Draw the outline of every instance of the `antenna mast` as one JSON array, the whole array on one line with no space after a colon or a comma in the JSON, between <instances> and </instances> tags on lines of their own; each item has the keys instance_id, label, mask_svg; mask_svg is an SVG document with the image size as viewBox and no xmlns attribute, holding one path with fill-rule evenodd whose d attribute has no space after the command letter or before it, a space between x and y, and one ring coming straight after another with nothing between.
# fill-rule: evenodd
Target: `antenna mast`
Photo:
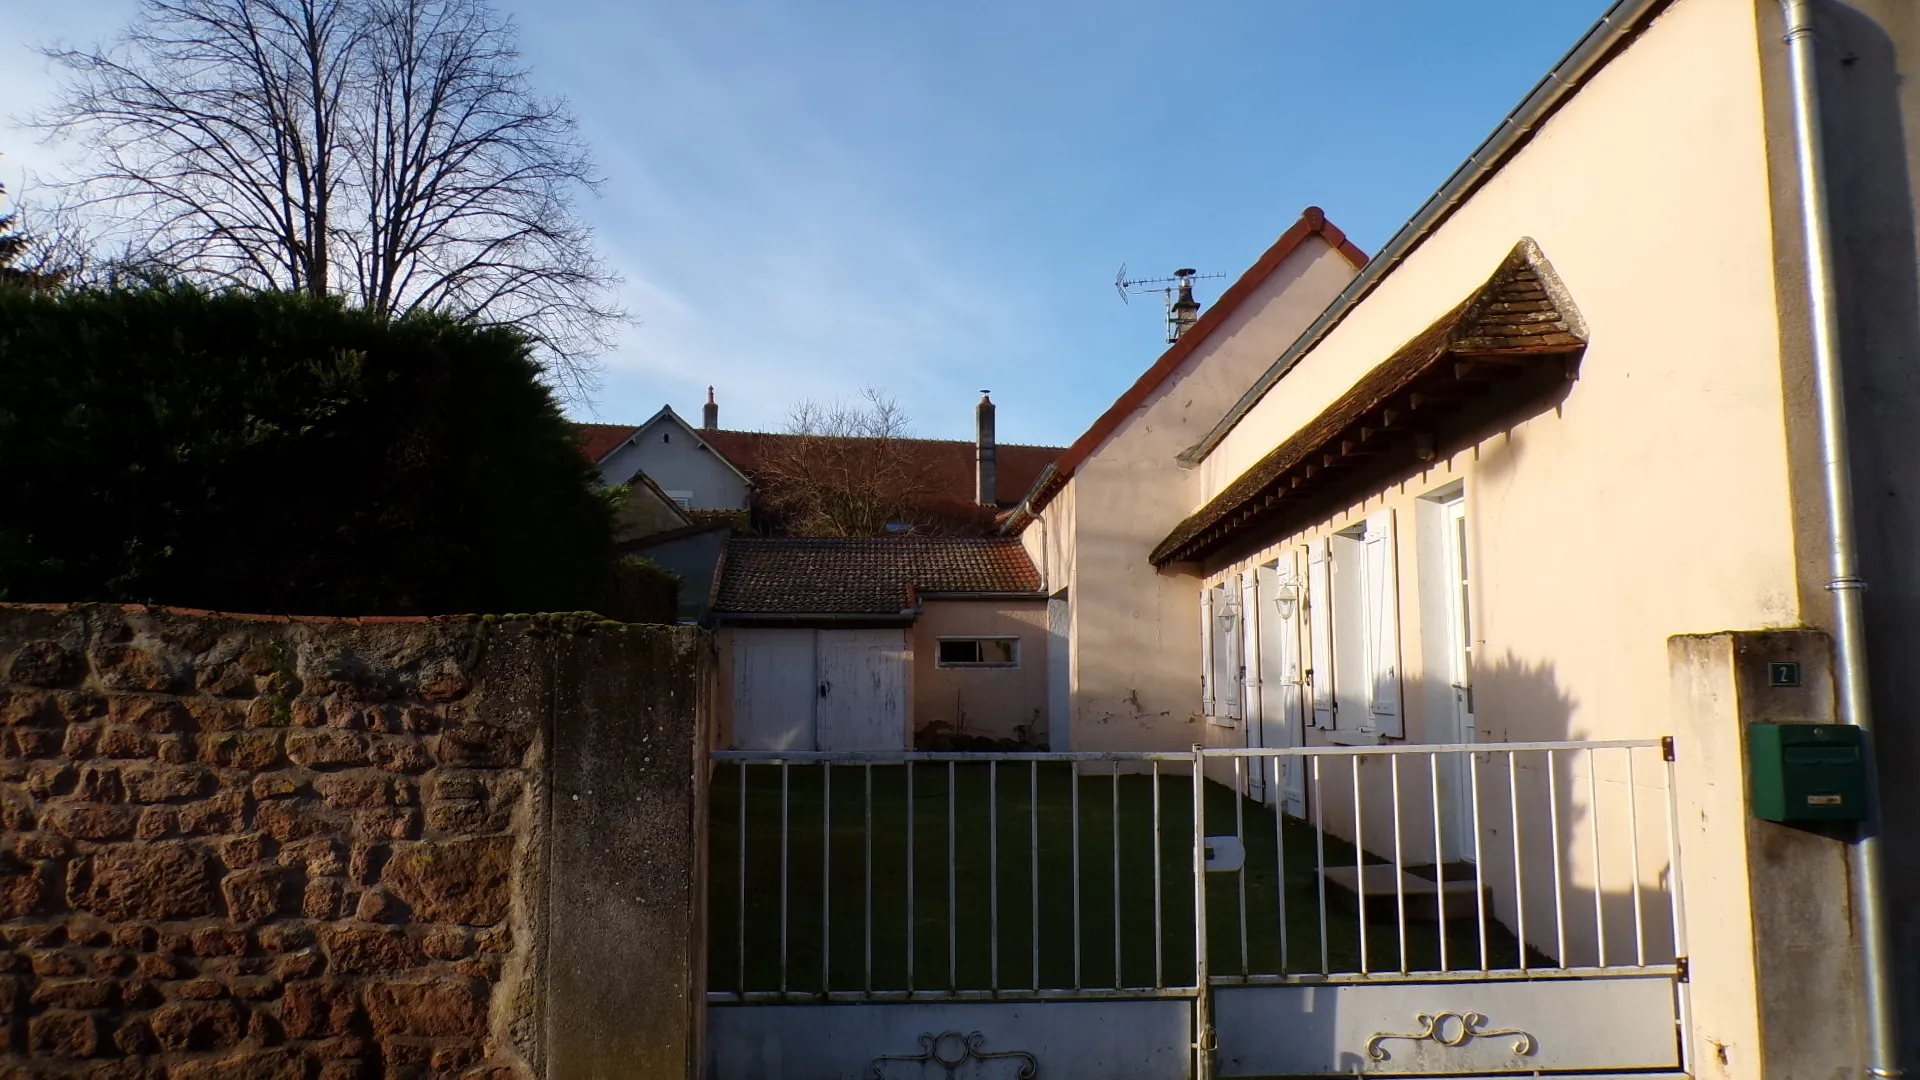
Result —
<instances>
[{"instance_id":1,"label":"antenna mast","mask_svg":"<svg viewBox=\"0 0 1920 1080\"><path fill-rule=\"evenodd\" d=\"M1141 295L1157 292L1161 293L1166 311L1167 343L1174 343L1197 319L1200 306L1191 293L1193 281L1223 278L1223 273L1202 274L1192 268L1176 269L1172 277L1153 279L1128 279L1126 265L1122 264L1116 276L1115 287L1123 302L1129 302L1129 295Z\"/></svg>"}]
</instances>

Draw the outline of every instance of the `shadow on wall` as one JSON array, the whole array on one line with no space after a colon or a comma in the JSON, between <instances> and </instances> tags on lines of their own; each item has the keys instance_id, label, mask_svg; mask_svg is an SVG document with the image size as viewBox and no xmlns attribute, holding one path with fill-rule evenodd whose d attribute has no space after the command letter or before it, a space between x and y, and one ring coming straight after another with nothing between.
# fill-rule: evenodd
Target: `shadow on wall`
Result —
<instances>
[{"instance_id":1,"label":"shadow on wall","mask_svg":"<svg viewBox=\"0 0 1920 1080\"><path fill-rule=\"evenodd\" d=\"M1907 39L1908 65L1919 46L1920 26L1904 3L1880 0L1819 4L1819 67L1835 244L1860 563L1870 588L1864 595L1872 697L1880 718L1875 735L1884 821L1920 821L1920 790L1907 779L1920 757L1920 729L1904 720L1905 704L1920 697L1920 669L1910 660L1920 648L1920 536L1920 458L1913 453L1913 433L1920 424L1920 260L1916 252L1916 201L1907 113L1920 113L1920 90L1902 69L1895 37L1869 11L1883 10ZM1896 979L1905 1036L1904 1060L1920 1055L1920 830L1888 829L1884 840ZM1827 606L1825 538L1816 513L1799 524L1803 605L1816 612ZM1788 428L1798 506L1821 506L1816 432ZM1804 307L1800 278L1782 275L1783 303L1790 312ZM1786 355L1797 358L1805 351L1805 329L1789 326ZM1808 377L1804 370L1788 370L1789 386ZM1794 189L1789 175L1775 182L1790 194Z\"/></svg>"},{"instance_id":2,"label":"shadow on wall","mask_svg":"<svg viewBox=\"0 0 1920 1080\"><path fill-rule=\"evenodd\" d=\"M1358 833L1368 854L1382 862L1398 861L1418 878L1482 883L1487 917L1526 941L1551 966L1585 967L1669 963L1675 952L1666 762L1658 745L1567 750L1450 751L1416 755L1361 754L1307 759L1308 816L1324 822L1328 834L1347 839ZM1573 741L1577 702L1560 685L1551 667L1509 655L1475 668L1473 699L1479 742L1531 743ZM1406 700L1423 700L1430 689L1452 700L1452 686L1430 687L1408 679L1403 692ZM1470 888L1452 907L1447 919L1479 917ZM1395 909L1391 892L1383 908Z\"/></svg>"},{"instance_id":3,"label":"shadow on wall","mask_svg":"<svg viewBox=\"0 0 1920 1080\"><path fill-rule=\"evenodd\" d=\"M1047 727L1043 709L1037 707L1018 722L1007 724L1014 717L996 716L983 719L970 715L964 692L955 692L952 711L915 727L913 749L924 752L1046 752L1049 748Z\"/></svg>"}]
</instances>

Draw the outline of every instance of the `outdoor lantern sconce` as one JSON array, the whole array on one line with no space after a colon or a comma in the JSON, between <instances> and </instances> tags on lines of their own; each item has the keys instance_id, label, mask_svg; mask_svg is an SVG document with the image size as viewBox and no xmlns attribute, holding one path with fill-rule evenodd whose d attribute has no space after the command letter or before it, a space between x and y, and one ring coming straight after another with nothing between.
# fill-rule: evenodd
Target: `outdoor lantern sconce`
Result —
<instances>
[{"instance_id":1,"label":"outdoor lantern sconce","mask_svg":"<svg viewBox=\"0 0 1920 1080\"><path fill-rule=\"evenodd\" d=\"M1293 574L1289 573L1278 580L1273 600L1279 618L1284 621L1292 620L1299 603L1301 591L1301 583Z\"/></svg>"},{"instance_id":2,"label":"outdoor lantern sconce","mask_svg":"<svg viewBox=\"0 0 1920 1080\"><path fill-rule=\"evenodd\" d=\"M1216 618L1223 633L1231 632L1239 615L1239 604L1231 589L1222 590L1221 601L1216 612Z\"/></svg>"}]
</instances>

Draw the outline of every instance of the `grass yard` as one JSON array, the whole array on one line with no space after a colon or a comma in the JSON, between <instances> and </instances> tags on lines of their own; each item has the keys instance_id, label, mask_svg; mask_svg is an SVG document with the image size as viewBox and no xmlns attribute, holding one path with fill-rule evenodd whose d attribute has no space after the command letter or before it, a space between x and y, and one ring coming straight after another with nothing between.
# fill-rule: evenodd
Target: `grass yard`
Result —
<instances>
[{"instance_id":1,"label":"grass yard","mask_svg":"<svg viewBox=\"0 0 1920 1080\"><path fill-rule=\"evenodd\" d=\"M1063 763L923 764L908 766L746 766L744 917L742 921L741 766L718 765L711 794L710 989L760 991L1125 987L1192 985L1194 974L1191 779L1183 774L1159 778L1159 841L1154 831L1154 779L1146 774L1078 777ZM1272 809L1245 801L1245 937L1240 926L1241 875L1214 872L1208 879L1208 957L1214 975L1322 972L1322 925L1313 828L1290 819L1284 825L1286 963L1281 960L1279 862ZM1330 886L1325 913L1326 971L1360 971L1361 926L1349 897ZM1400 968L1397 919L1392 902L1368 905L1368 970ZM1408 922L1408 968L1438 969L1438 928L1433 922ZM1236 795L1210 782L1205 791L1208 833L1233 833ZM1478 927L1472 918L1449 922L1450 964L1478 963ZM1496 968L1517 963L1513 936L1489 919L1489 954ZM1325 866L1353 865L1352 845L1325 837ZM781 787L787 787L783 972ZM1074 853L1075 821L1078 825L1077 895Z\"/></svg>"}]
</instances>

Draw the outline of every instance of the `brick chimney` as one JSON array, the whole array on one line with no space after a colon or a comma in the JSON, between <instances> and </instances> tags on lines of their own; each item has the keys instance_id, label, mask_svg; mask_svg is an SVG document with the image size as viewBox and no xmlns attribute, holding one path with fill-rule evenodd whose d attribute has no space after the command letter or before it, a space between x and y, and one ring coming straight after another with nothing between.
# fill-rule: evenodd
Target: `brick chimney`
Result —
<instances>
[{"instance_id":1,"label":"brick chimney","mask_svg":"<svg viewBox=\"0 0 1920 1080\"><path fill-rule=\"evenodd\" d=\"M714 397L714 388L709 385L707 400L703 408L702 430L712 431L718 429L718 407Z\"/></svg>"},{"instance_id":2,"label":"brick chimney","mask_svg":"<svg viewBox=\"0 0 1920 1080\"><path fill-rule=\"evenodd\" d=\"M983 506L998 507L995 465L995 407L988 395L989 391L983 390L981 399L976 407L976 456L977 472L976 495L977 502Z\"/></svg>"}]
</instances>

